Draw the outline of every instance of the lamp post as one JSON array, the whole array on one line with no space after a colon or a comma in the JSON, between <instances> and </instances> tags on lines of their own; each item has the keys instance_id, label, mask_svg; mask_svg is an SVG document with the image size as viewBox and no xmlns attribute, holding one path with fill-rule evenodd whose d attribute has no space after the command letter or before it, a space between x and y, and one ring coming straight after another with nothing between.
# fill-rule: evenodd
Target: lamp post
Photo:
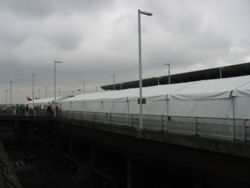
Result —
<instances>
[{"instance_id":1,"label":"lamp post","mask_svg":"<svg viewBox=\"0 0 250 188\"><path fill-rule=\"evenodd\" d=\"M45 98L47 98L47 93L48 87L47 86L43 87L45 88Z\"/></svg>"},{"instance_id":2,"label":"lamp post","mask_svg":"<svg viewBox=\"0 0 250 188\"><path fill-rule=\"evenodd\" d=\"M116 79L115 81L116 77L115 75L111 75L111 76L113 79L113 90L115 90L116 89L115 85L116 83Z\"/></svg>"},{"instance_id":3,"label":"lamp post","mask_svg":"<svg viewBox=\"0 0 250 188\"><path fill-rule=\"evenodd\" d=\"M40 99L40 89L38 89L38 97L36 98Z\"/></svg>"},{"instance_id":4,"label":"lamp post","mask_svg":"<svg viewBox=\"0 0 250 188\"><path fill-rule=\"evenodd\" d=\"M143 116L142 99L142 60L141 56L142 58L141 47L141 14L143 14L149 16L150 16L154 15L150 12L142 11L139 9L138 10L138 40L139 56L139 95L140 99L139 97L140 109L140 129L144 128L143 127Z\"/></svg>"},{"instance_id":5,"label":"lamp post","mask_svg":"<svg viewBox=\"0 0 250 188\"><path fill-rule=\"evenodd\" d=\"M8 94L8 89L5 89L5 95L6 105L8 101L7 102Z\"/></svg>"},{"instance_id":6,"label":"lamp post","mask_svg":"<svg viewBox=\"0 0 250 188\"><path fill-rule=\"evenodd\" d=\"M86 92L85 83L86 82L82 82L82 86L83 88L82 93L85 93Z\"/></svg>"},{"instance_id":7,"label":"lamp post","mask_svg":"<svg viewBox=\"0 0 250 188\"><path fill-rule=\"evenodd\" d=\"M56 107L56 64L61 63L63 62L59 61L56 61L55 59L54 64L54 103ZM55 113L55 115L56 115L56 114Z\"/></svg>"},{"instance_id":8,"label":"lamp post","mask_svg":"<svg viewBox=\"0 0 250 188\"><path fill-rule=\"evenodd\" d=\"M32 75L32 95L33 107L34 109L34 104L35 96L34 98L35 91L34 90L35 84L35 80L34 80L36 75L37 76L39 75L34 73Z\"/></svg>"},{"instance_id":9,"label":"lamp post","mask_svg":"<svg viewBox=\"0 0 250 188\"><path fill-rule=\"evenodd\" d=\"M220 78L222 78L222 69L224 69L224 67L220 67L219 70Z\"/></svg>"},{"instance_id":10,"label":"lamp post","mask_svg":"<svg viewBox=\"0 0 250 188\"><path fill-rule=\"evenodd\" d=\"M170 71L170 63L165 63L164 65L168 66L168 84L171 84Z\"/></svg>"},{"instance_id":11,"label":"lamp post","mask_svg":"<svg viewBox=\"0 0 250 188\"><path fill-rule=\"evenodd\" d=\"M12 104L12 85L14 82L15 81L10 81L10 104Z\"/></svg>"}]
</instances>

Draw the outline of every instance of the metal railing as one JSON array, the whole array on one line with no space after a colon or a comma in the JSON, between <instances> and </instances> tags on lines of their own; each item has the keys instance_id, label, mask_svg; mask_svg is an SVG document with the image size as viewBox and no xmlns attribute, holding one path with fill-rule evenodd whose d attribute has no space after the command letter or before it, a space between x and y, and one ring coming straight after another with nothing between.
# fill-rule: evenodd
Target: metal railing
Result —
<instances>
[{"instance_id":1,"label":"metal railing","mask_svg":"<svg viewBox=\"0 0 250 188\"><path fill-rule=\"evenodd\" d=\"M171 133L178 133L182 134L198 136L219 138L223 139L232 140L246 141L250 140L250 119L217 118L197 117L172 116L158 115L143 115L143 123L144 129L156 131L163 131ZM108 113L93 112L71 111L62 111L61 117L68 119L83 120L88 121L99 122L107 124L125 126L139 128L139 114L130 114Z\"/></svg>"},{"instance_id":2,"label":"metal railing","mask_svg":"<svg viewBox=\"0 0 250 188\"><path fill-rule=\"evenodd\" d=\"M246 142L250 140L250 120L248 119L219 118L195 117L174 116L156 115L143 115L143 128L148 130L157 131L162 131L171 133L175 133L189 135L217 138L231 140L237 140ZM59 113L57 113L57 118L68 119L81 120L94 122L98 122L111 125L116 125L132 127L139 129L139 115L137 114L106 113L96 112L72 111L62 111ZM17 114L9 113L5 114L0 114L0 116L4 115L23 116L31 117L38 116L47 116L54 117L54 115L50 113L46 112L41 112L37 113L33 113Z\"/></svg>"}]
</instances>

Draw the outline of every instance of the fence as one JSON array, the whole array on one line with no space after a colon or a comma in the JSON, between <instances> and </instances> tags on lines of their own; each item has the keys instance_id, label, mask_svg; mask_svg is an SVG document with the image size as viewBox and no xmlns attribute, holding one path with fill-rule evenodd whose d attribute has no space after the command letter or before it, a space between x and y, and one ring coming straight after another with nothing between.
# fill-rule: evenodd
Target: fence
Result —
<instances>
[{"instance_id":1,"label":"fence","mask_svg":"<svg viewBox=\"0 0 250 188\"><path fill-rule=\"evenodd\" d=\"M169 132L170 133L175 133L198 136L219 138L222 139L243 141L246 142L250 140L250 119L217 118L195 117L168 116L162 115L143 115L143 128L148 130ZM99 122L112 125L128 126L129 127L139 128L139 114L131 114L109 113L92 112L74 111L62 111L57 114L57 118L73 119L78 120L82 120L94 122ZM54 117L54 115L49 113L43 112L38 113L20 114L13 114L16 116L49 116ZM1 116L10 115L10 113L0 113Z\"/></svg>"},{"instance_id":2,"label":"fence","mask_svg":"<svg viewBox=\"0 0 250 188\"><path fill-rule=\"evenodd\" d=\"M250 140L250 135L249 137L250 129L250 120L246 119L238 119L228 118L224 119L220 118L193 117L168 116L160 115L143 115L143 128L148 130L159 131L163 131L171 133L178 133L182 134L209 137L219 138L223 139L244 141L245 142ZM101 122L101 123L139 128L139 114L130 114L108 113L91 112L73 111L62 111L61 117L68 119L83 120L95 122Z\"/></svg>"}]
</instances>

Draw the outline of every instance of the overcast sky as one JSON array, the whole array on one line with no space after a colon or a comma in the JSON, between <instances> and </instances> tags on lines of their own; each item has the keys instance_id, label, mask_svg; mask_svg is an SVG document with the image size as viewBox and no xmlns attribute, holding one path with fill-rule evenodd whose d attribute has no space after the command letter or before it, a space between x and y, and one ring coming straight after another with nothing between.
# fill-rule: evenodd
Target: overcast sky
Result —
<instances>
[{"instance_id":1,"label":"overcast sky","mask_svg":"<svg viewBox=\"0 0 250 188\"><path fill-rule=\"evenodd\" d=\"M243 63L250 60L250 20L250 1L246 0L161 0L42 0L0 0L0 21L1 25L0 34L0 103L5 103L5 92L7 88L9 97L9 82L13 79L13 102L25 102L25 96L32 96L32 73L40 75L35 78L35 96L38 97L38 89L40 89L40 97L45 97L45 87L49 87L49 95L53 96L53 70L54 60L60 60L64 64L57 64L57 85L61 90L62 95L71 94L73 89L76 95L76 90L83 87L81 82L85 82L87 91L92 92L98 87L112 83L112 75L116 75L116 82L124 82L138 79L138 33L137 9L152 11L153 17L142 16L142 38L143 78L161 76L167 73L167 68L163 63L171 63L171 72L176 73L213 67Z\"/></svg>"}]
</instances>

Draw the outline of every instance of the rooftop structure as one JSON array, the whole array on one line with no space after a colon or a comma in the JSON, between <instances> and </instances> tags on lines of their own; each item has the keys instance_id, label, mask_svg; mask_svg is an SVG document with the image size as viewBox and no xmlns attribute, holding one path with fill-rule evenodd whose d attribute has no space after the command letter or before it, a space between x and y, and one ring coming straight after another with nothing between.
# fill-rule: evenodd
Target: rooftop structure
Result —
<instances>
[{"instance_id":1,"label":"rooftop structure","mask_svg":"<svg viewBox=\"0 0 250 188\"><path fill-rule=\"evenodd\" d=\"M233 77L246 75L250 75L250 62L246 63L228 66L218 67L214 68L195 71L176 74L170 75L171 77L171 84L174 83L178 83L189 82L193 81L204 80L220 78L220 76L223 78ZM113 90L114 87L116 90L132 88L138 88L139 86L139 82L140 81L136 80L135 81L131 81L122 83L116 83L115 86L113 84L101 86L102 89L107 90ZM168 84L168 76L161 76L159 77L155 77L144 79L143 80L143 87L153 86L156 85L160 84L161 85Z\"/></svg>"}]
</instances>

